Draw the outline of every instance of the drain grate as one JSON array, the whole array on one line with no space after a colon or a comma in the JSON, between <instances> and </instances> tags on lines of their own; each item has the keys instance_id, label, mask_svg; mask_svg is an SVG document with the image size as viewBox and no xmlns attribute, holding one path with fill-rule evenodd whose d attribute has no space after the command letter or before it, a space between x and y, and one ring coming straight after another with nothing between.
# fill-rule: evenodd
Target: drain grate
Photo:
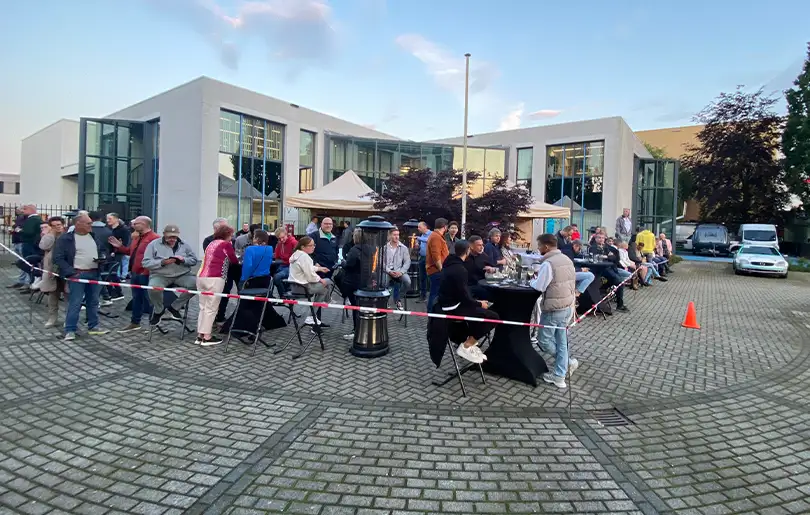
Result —
<instances>
[{"instance_id":1,"label":"drain grate","mask_svg":"<svg viewBox=\"0 0 810 515\"><path fill-rule=\"evenodd\" d=\"M601 425L607 427L619 427L633 425L635 423L617 409L613 408L614 409L592 410L589 412L596 420Z\"/></svg>"}]
</instances>

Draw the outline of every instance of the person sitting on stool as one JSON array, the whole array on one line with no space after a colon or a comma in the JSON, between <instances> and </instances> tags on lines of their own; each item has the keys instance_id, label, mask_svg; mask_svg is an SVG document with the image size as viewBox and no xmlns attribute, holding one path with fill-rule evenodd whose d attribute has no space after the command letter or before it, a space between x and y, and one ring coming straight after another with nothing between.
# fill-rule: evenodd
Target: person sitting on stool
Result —
<instances>
[{"instance_id":1,"label":"person sitting on stool","mask_svg":"<svg viewBox=\"0 0 810 515\"><path fill-rule=\"evenodd\" d=\"M499 316L494 312L488 309L490 304L486 301L478 301L473 298L469 290L467 272L464 263L470 253L470 244L465 240L457 240L454 245L454 254L449 255L445 260L442 269L443 277L439 287L437 304L443 314L498 320ZM474 322L467 322L468 334L467 339L457 347L456 355L474 363L481 363L487 359L478 346L478 342L492 330L494 323Z\"/></svg>"},{"instance_id":2,"label":"person sitting on stool","mask_svg":"<svg viewBox=\"0 0 810 515\"><path fill-rule=\"evenodd\" d=\"M197 285L196 276L191 272L191 268L198 264L198 259L191 247L180 239L180 231L178 227L170 224L164 228L163 237L150 242L146 249L142 262L143 267L150 271L149 280L149 286L167 288L172 286L192 290L196 289ZM160 290L149 290L149 299L153 307L153 313L149 324L153 326L158 325L164 316L164 311L168 310L167 318L175 320L182 320L183 318L179 311L194 294L182 292L170 307L164 309L163 296L164 292Z\"/></svg>"}]
</instances>

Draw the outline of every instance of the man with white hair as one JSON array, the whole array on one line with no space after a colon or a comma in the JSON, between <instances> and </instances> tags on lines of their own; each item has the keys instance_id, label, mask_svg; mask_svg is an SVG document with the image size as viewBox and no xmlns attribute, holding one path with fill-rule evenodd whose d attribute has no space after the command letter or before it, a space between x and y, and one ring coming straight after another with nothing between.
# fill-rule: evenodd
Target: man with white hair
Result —
<instances>
[{"instance_id":1,"label":"man with white hair","mask_svg":"<svg viewBox=\"0 0 810 515\"><path fill-rule=\"evenodd\" d=\"M213 230L212 234L206 237L203 241L203 254L210 243L215 239L213 234L220 226L229 224L225 218L219 217L214 220L212 224Z\"/></svg>"},{"instance_id":2,"label":"man with white hair","mask_svg":"<svg viewBox=\"0 0 810 515\"><path fill-rule=\"evenodd\" d=\"M149 270L143 266L144 254L148 245L159 237L152 229L152 220L145 216L140 216L132 220L132 227L136 233L129 245L125 245L120 239L110 235L108 242L113 248L116 254L129 255L129 272L131 276L130 284L145 286L149 284ZM138 288L131 288L132 300L131 323L118 332L123 333L140 330L142 315L151 313L151 308L146 290Z\"/></svg>"},{"instance_id":3,"label":"man with white hair","mask_svg":"<svg viewBox=\"0 0 810 515\"><path fill-rule=\"evenodd\" d=\"M76 220L81 216L89 216L89 211L85 210L80 210L76 213L78 214L73 218L71 226L68 229L67 233L72 233L74 230Z\"/></svg>"}]
</instances>

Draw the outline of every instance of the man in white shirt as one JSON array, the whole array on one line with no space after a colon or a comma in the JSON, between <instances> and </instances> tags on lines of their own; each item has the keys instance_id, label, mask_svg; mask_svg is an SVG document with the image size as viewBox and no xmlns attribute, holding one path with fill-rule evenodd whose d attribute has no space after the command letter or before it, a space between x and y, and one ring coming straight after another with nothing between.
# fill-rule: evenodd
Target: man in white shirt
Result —
<instances>
[{"instance_id":1,"label":"man in white shirt","mask_svg":"<svg viewBox=\"0 0 810 515\"><path fill-rule=\"evenodd\" d=\"M98 242L91 231L92 221L88 215L79 215L74 220L74 231L63 235L56 240L53 253L53 263L61 277L74 279L99 280L98 261L103 258L105 242ZM71 341L75 340L83 300L86 305L88 335L103 335L109 331L98 329L99 319L98 312L101 287L97 284L69 282L68 304L65 321L65 341Z\"/></svg>"}]
</instances>

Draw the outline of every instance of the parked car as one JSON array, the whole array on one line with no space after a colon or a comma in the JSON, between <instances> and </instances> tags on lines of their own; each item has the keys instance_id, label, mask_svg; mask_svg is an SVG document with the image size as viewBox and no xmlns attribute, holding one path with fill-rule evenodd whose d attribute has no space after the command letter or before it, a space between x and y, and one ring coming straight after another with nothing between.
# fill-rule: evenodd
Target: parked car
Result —
<instances>
[{"instance_id":1,"label":"parked car","mask_svg":"<svg viewBox=\"0 0 810 515\"><path fill-rule=\"evenodd\" d=\"M686 239L683 244L683 248L684 250L693 251L693 234L690 234Z\"/></svg>"},{"instance_id":2,"label":"parked car","mask_svg":"<svg viewBox=\"0 0 810 515\"><path fill-rule=\"evenodd\" d=\"M695 254L707 253L715 255L731 256L729 232L724 225L716 224L702 224L698 225L692 238L692 252Z\"/></svg>"},{"instance_id":3,"label":"parked car","mask_svg":"<svg viewBox=\"0 0 810 515\"><path fill-rule=\"evenodd\" d=\"M771 224L741 224L739 232L739 242L732 243L732 251L735 250L735 244L738 246L746 244L764 246L771 246L779 250L779 244L776 226Z\"/></svg>"},{"instance_id":4,"label":"parked car","mask_svg":"<svg viewBox=\"0 0 810 515\"><path fill-rule=\"evenodd\" d=\"M775 248L771 246L743 244L737 251L732 262L732 267L735 274L750 273L757 273L771 275L776 275L785 279L788 275L789 264L783 255Z\"/></svg>"}]
</instances>

